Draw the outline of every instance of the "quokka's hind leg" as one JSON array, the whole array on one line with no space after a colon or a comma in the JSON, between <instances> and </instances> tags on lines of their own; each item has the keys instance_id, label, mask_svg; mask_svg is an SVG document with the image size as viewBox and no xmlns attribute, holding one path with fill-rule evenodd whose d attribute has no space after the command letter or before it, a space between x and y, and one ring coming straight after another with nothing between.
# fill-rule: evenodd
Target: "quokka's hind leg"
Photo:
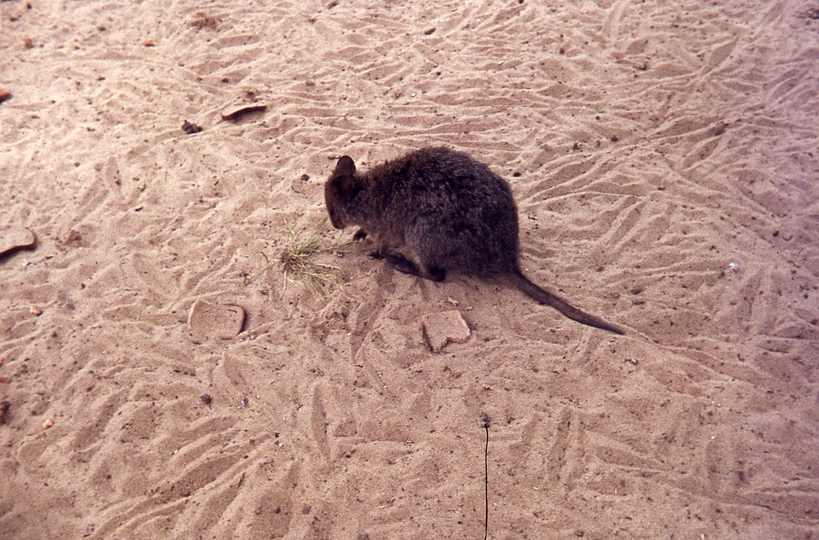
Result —
<instances>
[{"instance_id":1,"label":"quokka's hind leg","mask_svg":"<svg viewBox=\"0 0 819 540\"><path fill-rule=\"evenodd\" d=\"M431 266L427 268L420 267L417 264L401 255L387 252L378 252L371 255L386 259L396 270L404 273L417 276L434 281L444 281L446 273L445 270L436 266Z\"/></svg>"},{"instance_id":2,"label":"quokka's hind leg","mask_svg":"<svg viewBox=\"0 0 819 540\"><path fill-rule=\"evenodd\" d=\"M430 266L427 268L426 275L421 276L427 279L438 282L444 281L446 274L446 270L442 268L435 266Z\"/></svg>"},{"instance_id":3,"label":"quokka's hind leg","mask_svg":"<svg viewBox=\"0 0 819 540\"><path fill-rule=\"evenodd\" d=\"M392 265L397 270L403 273L423 277L421 269L413 262L399 254L395 254L387 252L381 252L380 256Z\"/></svg>"}]
</instances>

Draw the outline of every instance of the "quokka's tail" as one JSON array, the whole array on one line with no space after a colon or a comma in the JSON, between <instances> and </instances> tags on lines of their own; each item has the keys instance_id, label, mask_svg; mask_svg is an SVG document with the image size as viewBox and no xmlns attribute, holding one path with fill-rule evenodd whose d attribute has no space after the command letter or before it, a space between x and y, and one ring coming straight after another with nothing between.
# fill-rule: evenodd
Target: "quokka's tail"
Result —
<instances>
[{"instance_id":1,"label":"quokka's tail","mask_svg":"<svg viewBox=\"0 0 819 540\"><path fill-rule=\"evenodd\" d=\"M516 286L523 292L540 303L547 305L555 309L565 316L582 324L609 331L621 335L625 332L619 327L592 315L588 314L573 306L564 300L545 290L532 282L518 269L514 274Z\"/></svg>"}]
</instances>

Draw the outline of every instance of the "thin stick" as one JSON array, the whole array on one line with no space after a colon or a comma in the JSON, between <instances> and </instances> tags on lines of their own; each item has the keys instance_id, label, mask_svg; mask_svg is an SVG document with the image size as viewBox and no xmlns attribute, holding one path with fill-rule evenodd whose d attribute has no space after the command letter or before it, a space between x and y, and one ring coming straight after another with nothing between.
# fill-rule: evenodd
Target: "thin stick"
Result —
<instances>
[{"instance_id":1,"label":"thin stick","mask_svg":"<svg viewBox=\"0 0 819 540\"><path fill-rule=\"evenodd\" d=\"M488 458L489 436L490 417L485 412L482 415L483 426L485 429L486 436L485 443L485 533L484 540L487 540L488 536L488 527L489 505L488 496L489 498L488 483Z\"/></svg>"}]
</instances>

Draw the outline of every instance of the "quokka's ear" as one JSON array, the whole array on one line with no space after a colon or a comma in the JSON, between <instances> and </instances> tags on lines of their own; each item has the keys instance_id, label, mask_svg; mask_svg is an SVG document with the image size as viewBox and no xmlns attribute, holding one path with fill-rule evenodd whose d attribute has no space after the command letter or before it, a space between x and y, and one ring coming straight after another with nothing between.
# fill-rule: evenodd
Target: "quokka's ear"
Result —
<instances>
[{"instance_id":1,"label":"quokka's ear","mask_svg":"<svg viewBox=\"0 0 819 540\"><path fill-rule=\"evenodd\" d=\"M329 187L332 193L338 198L342 200L346 200L350 198L354 189L354 182L352 177L346 174L340 174L336 173L329 181Z\"/></svg>"},{"instance_id":2,"label":"quokka's ear","mask_svg":"<svg viewBox=\"0 0 819 540\"><path fill-rule=\"evenodd\" d=\"M334 170L334 174L339 175L346 175L353 176L356 170L355 165L351 157L345 155L339 159Z\"/></svg>"}]
</instances>

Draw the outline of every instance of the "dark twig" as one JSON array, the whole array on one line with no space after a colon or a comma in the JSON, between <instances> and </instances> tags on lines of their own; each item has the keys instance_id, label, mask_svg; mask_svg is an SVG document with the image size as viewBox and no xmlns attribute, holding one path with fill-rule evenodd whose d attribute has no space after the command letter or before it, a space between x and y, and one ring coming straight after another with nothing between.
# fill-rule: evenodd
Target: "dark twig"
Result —
<instances>
[{"instance_id":1,"label":"dark twig","mask_svg":"<svg viewBox=\"0 0 819 540\"><path fill-rule=\"evenodd\" d=\"M489 505L488 496L489 498L488 483L488 454L490 417L485 411L482 415L482 423L486 433L485 446L485 533L484 540L487 540L488 536L488 525Z\"/></svg>"}]
</instances>

